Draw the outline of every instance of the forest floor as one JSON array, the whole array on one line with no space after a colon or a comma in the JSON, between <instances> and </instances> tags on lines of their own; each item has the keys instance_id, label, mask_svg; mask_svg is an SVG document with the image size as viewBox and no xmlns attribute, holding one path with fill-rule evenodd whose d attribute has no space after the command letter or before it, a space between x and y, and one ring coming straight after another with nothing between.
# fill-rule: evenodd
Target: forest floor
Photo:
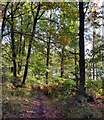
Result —
<instances>
[{"instance_id":1,"label":"forest floor","mask_svg":"<svg viewBox=\"0 0 104 120\"><path fill-rule=\"evenodd\" d=\"M27 104L22 104L21 107L23 111L21 115L22 118L41 118L39 119L48 118L60 118L61 116L60 112L61 113L60 109L58 109L58 106L54 104L51 104L50 99L44 95L40 92L39 91L37 92L36 93L33 104L29 105L30 104L25 105Z\"/></svg>"},{"instance_id":2,"label":"forest floor","mask_svg":"<svg viewBox=\"0 0 104 120\"><path fill-rule=\"evenodd\" d=\"M9 88L7 91L7 88L3 89L3 93L4 91L5 95L3 95L3 118L5 119L10 118L14 119L18 118L26 118L30 119L32 118L36 119L36 118L44 120L44 119L51 118L58 119L60 120L64 118L104 118L104 102L102 102L102 99L99 99L95 102L87 103L89 102L84 102L84 100L83 98L81 102L76 101L75 97L73 96L62 96L54 98L52 97L47 96L41 91L35 90L30 91L30 87L29 89L25 88L19 88L17 89L13 88L10 90L11 87L8 84L8 88ZM8 91L9 89L9 93L11 94L8 94ZM31 92L31 97L30 95ZM64 98L67 97L66 99Z\"/></svg>"},{"instance_id":3,"label":"forest floor","mask_svg":"<svg viewBox=\"0 0 104 120\"><path fill-rule=\"evenodd\" d=\"M17 87L15 91L15 88L11 88L13 89L12 92L11 91L9 88L9 93L10 93L12 94L8 94L7 92L7 88L6 87L6 91L4 87L3 91L4 90L6 94L4 95L3 96L3 116L2 114L3 119L8 119L8 118L12 119L21 118L27 119L32 118L37 119L35 118L40 119L44 120L42 119L47 118L61 118L61 113L60 109L57 104L52 103L51 99L45 95L40 91L36 90L37 91L30 91L29 95L25 95L25 97L22 89L22 92L20 89L22 88L17 89ZM28 94L28 91L25 91L24 89L25 94L27 92ZM30 95L31 93L31 97Z\"/></svg>"}]
</instances>

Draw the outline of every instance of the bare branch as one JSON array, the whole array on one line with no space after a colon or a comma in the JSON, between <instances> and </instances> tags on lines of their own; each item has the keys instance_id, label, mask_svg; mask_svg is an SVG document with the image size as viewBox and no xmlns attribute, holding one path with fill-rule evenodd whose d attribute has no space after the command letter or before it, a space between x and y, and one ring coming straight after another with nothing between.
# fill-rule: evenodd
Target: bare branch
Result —
<instances>
[{"instance_id":1,"label":"bare branch","mask_svg":"<svg viewBox=\"0 0 104 120\"><path fill-rule=\"evenodd\" d=\"M39 20L44 20L57 23L58 24L60 24L56 21L51 19L51 20L47 18L42 18Z\"/></svg>"}]
</instances>

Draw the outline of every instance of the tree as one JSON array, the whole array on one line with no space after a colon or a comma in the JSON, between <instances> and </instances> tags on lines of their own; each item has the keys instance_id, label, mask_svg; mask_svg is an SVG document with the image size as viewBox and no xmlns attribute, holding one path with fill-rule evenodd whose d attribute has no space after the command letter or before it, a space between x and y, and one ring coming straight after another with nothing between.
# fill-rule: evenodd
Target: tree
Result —
<instances>
[{"instance_id":1,"label":"tree","mask_svg":"<svg viewBox=\"0 0 104 120\"><path fill-rule=\"evenodd\" d=\"M85 95L85 91L86 93L85 88L85 59L84 44L84 13L83 2L79 2L79 19L80 17L79 21L80 20L79 35L79 60L80 58L79 62L80 74L80 83L78 91L78 95L79 94Z\"/></svg>"},{"instance_id":2,"label":"tree","mask_svg":"<svg viewBox=\"0 0 104 120\"><path fill-rule=\"evenodd\" d=\"M102 58L101 51L103 47L102 40L102 34L101 36L102 32L101 33L102 29L103 23L102 25L103 17L102 6L97 5L100 3L90 3L89 6L89 8L86 14L86 21L87 19L85 27L87 28L85 32L85 38L88 43L92 46L88 48L86 52L87 53L86 58L86 71L88 72L89 82L88 81L89 86L88 88L90 91L95 89L93 89L94 84L98 83L97 84L98 89L95 91L98 92L100 88L102 89L103 87L101 88L101 83L100 85L101 80L101 76L102 70L103 72L101 61L102 63ZM102 84L103 86L103 81L102 80ZM94 80L95 78L96 80L96 81Z\"/></svg>"},{"instance_id":3,"label":"tree","mask_svg":"<svg viewBox=\"0 0 104 120\"><path fill-rule=\"evenodd\" d=\"M47 48L46 61L46 68L47 66L46 73L46 84L48 84L48 80L49 72L49 62L50 58L49 60L50 56L50 51L51 37L51 22L49 22L49 31L48 35L49 33L47 43ZM50 10L49 13L50 11L50 19L49 20L51 21L52 14Z\"/></svg>"},{"instance_id":4,"label":"tree","mask_svg":"<svg viewBox=\"0 0 104 120\"><path fill-rule=\"evenodd\" d=\"M29 60L31 52L32 43L35 32L37 21L39 16L40 8L40 3L38 3L37 12L36 11L36 16L34 16L33 7L33 3L31 3L31 11L33 19L33 26L31 35L31 39L30 39L28 47L28 51L26 59L25 69L23 79L22 84L25 84L25 81L27 76L28 68Z\"/></svg>"},{"instance_id":5,"label":"tree","mask_svg":"<svg viewBox=\"0 0 104 120\"><path fill-rule=\"evenodd\" d=\"M12 54L13 66L13 72L14 80L17 76L17 74L16 69L17 71L16 66L16 48L15 43L14 30L14 15L13 6L13 2L11 5L11 24L12 22L11 27L11 39L12 43L11 41Z\"/></svg>"},{"instance_id":6,"label":"tree","mask_svg":"<svg viewBox=\"0 0 104 120\"><path fill-rule=\"evenodd\" d=\"M64 50L65 48L64 47L66 46L62 45L61 54L61 73L60 77L63 78L64 70Z\"/></svg>"}]
</instances>

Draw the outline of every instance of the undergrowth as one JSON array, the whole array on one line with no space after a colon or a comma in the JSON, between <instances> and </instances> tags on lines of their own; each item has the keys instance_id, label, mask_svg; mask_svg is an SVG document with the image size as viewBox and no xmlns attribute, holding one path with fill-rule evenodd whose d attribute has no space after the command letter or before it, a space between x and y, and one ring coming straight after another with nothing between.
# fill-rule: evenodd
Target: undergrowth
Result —
<instances>
[{"instance_id":1,"label":"undergrowth","mask_svg":"<svg viewBox=\"0 0 104 120\"><path fill-rule=\"evenodd\" d=\"M13 85L7 82L6 82L2 84L3 88L3 92L2 90L3 96L2 94L2 99L3 107L2 105L3 116L4 118L8 118L9 115L9 118L13 118L21 114L22 113L21 104L25 103L28 104L32 104L33 100L34 102L34 97L33 97L35 94L34 95L31 87L31 85L27 84L29 85L27 85L23 88L16 88L12 86Z\"/></svg>"}]
</instances>

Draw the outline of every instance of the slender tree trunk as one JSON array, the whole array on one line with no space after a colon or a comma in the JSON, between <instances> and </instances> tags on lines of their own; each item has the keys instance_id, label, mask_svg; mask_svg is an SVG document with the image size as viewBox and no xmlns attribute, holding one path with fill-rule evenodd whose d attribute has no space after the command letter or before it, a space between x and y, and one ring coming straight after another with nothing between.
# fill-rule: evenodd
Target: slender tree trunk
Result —
<instances>
[{"instance_id":1,"label":"slender tree trunk","mask_svg":"<svg viewBox=\"0 0 104 120\"><path fill-rule=\"evenodd\" d=\"M12 3L11 14L11 24L12 22L11 27L11 39L12 43L11 41L12 54L13 66L13 76L16 77L17 77L16 72L16 55L15 44L14 31L14 20L13 19L14 15L12 14L14 14L12 8L13 10L13 5Z\"/></svg>"},{"instance_id":2,"label":"slender tree trunk","mask_svg":"<svg viewBox=\"0 0 104 120\"><path fill-rule=\"evenodd\" d=\"M91 90L91 63L89 63L89 67L88 74L88 91L90 94Z\"/></svg>"},{"instance_id":3,"label":"slender tree trunk","mask_svg":"<svg viewBox=\"0 0 104 120\"><path fill-rule=\"evenodd\" d=\"M51 37L49 37L49 41L47 43L47 52L46 65L47 69L49 69L49 62L50 50L50 41ZM46 84L48 84L48 78L49 72L47 70L46 75Z\"/></svg>"},{"instance_id":4,"label":"slender tree trunk","mask_svg":"<svg viewBox=\"0 0 104 120\"><path fill-rule=\"evenodd\" d=\"M93 80L95 80L95 65L94 61L95 57L95 25L94 24L95 20L95 16L96 12L94 12L93 23L93 61L92 65L93 69Z\"/></svg>"},{"instance_id":5,"label":"slender tree trunk","mask_svg":"<svg viewBox=\"0 0 104 120\"><path fill-rule=\"evenodd\" d=\"M96 62L96 79L98 79L98 66Z\"/></svg>"},{"instance_id":6,"label":"slender tree trunk","mask_svg":"<svg viewBox=\"0 0 104 120\"><path fill-rule=\"evenodd\" d=\"M74 54L75 66L75 73L76 85L77 90L78 88L78 76L77 63L77 58L76 51L76 47L74 53L76 54Z\"/></svg>"},{"instance_id":7,"label":"slender tree trunk","mask_svg":"<svg viewBox=\"0 0 104 120\"><path fill-rule=\"evenodd\" d=\"M62 46L61 57L61 76L59 77L63 78L64 70L64 46Z\"/></svg>"},{"instance_id":8,"label":"slender tree trunk","mask_svg":"<svg viewBox=\"0 0 104 120\"><path fill-rule=\"evenodd\" d=\"M33 9L32 11L31 9L34 20L34 22L33 26L31 39L30 39L28 47L28 53L27 54L25 67L24 74L23 78L22 85L25 84L26 79L27 75L28 69L29 60L31 52L32 43L35 32L37 20L38 14L39 16L40 6L40 2L37 9L36 17L34 17L34 14Z\"/></svg>"},{"instance_id":9,"label":"slender tree trunk","mask_svg":"<svg viewBox=\"0 0 104 120\"><path fill-rule=\"evenodd\" d=\"M18 69L18 74L20 74L22 63L22 55L21 57L22 51L22 28L21 30L20 39L19 52L19 56ZM21 26L22 24L22 17L21 19Z\"/></svg>"},{"instance_id":10,"label":"slender tree trunk","mask_svg":"<svg viewBox=\"0 0 104 120\"><path fill-rule=\"evenodd\" d=\"M46 67L47 67L47 69L49 69L49 60L50 60L50 42L51 42L51 29L49 33L49 39L47 43L47 58L46 58ZM49 72L48 71L46 71L46 84L48 84L48 76L49 76ZM50 20L51 20L52 14L50 13ZM51 22L49 23L49 26L51 28ZM51 11L50 11L51 12Z\"/></svg>"},{"instance_id":11,"label":"slender tree trunk","mask_svg":"<svg viewBox=\"0 0 104 120\"><path fill-rule=\"evenodd\" d=\"M102 96L104 96L104 67L102 69ZM104 66L104 52L104 48L102 48L102 66ZM104 39L102 39L102 45L104 45Z\"/></svg>"},{"instance_id":12,"label":"slender tree trunk","mask_svg":"<svg viewBox=\"0 0 104 120\"><path fill-rule=\"evenodd\" d=\"M49 39L47 43L47 52L46 65L47 69L49 69L49 65L50 55L50 48L51 42L50 44L51 40L51 30L50 28L49 35ZM50 72L46 71L46 84L48 84L49 73ZM50 10L50 19L51 21L52 14ZM51 23L50 21L49 26L51 29Z\"/></svg>"},{"instance_id":13,"label":"slender tree trunk","mask_svg":"<svg viewBox=\"0 0 104 120\"><path fill-rule=\"evenodd\" d=\"M3 31L4 31L5 23L6 23L6 11L7 11L7 9L10 2L7 2L6 6L5 8L4 11L2 11L5 14L3 15L3 21L2 21L2 29L1 29L1 35L2 35L2 37L1 38L3 38ZM1 41L1 40L0 41ZM0 43L1 43L1 42Z\"/></svg>"},{"instance_id":14,"label":"slender tree trunk","mask_svg":"<svg viewBox=\"0 0 104 120\"><path fill-rule=\"evenodd\" d=\"M79 32L80 30L79 35L79 56L80 60L79 60L80 74L80 83L79 87L78 92L80 95L85 95L85 91L86 93L85 88L85 59L84 44L84 13L83 2L79 2L79 9L80 23Z\"/></svg>"},{"instance_id":15,"label":"slender tree trunk","mask_svg":"<svg viewBox=\"0 0 104 120\"><path fill-rule=\"evenodd\" d=\"M25 40L24 38L22 49L22 58L24 56L25 52Z\"/></svg>"}]
</instances>

